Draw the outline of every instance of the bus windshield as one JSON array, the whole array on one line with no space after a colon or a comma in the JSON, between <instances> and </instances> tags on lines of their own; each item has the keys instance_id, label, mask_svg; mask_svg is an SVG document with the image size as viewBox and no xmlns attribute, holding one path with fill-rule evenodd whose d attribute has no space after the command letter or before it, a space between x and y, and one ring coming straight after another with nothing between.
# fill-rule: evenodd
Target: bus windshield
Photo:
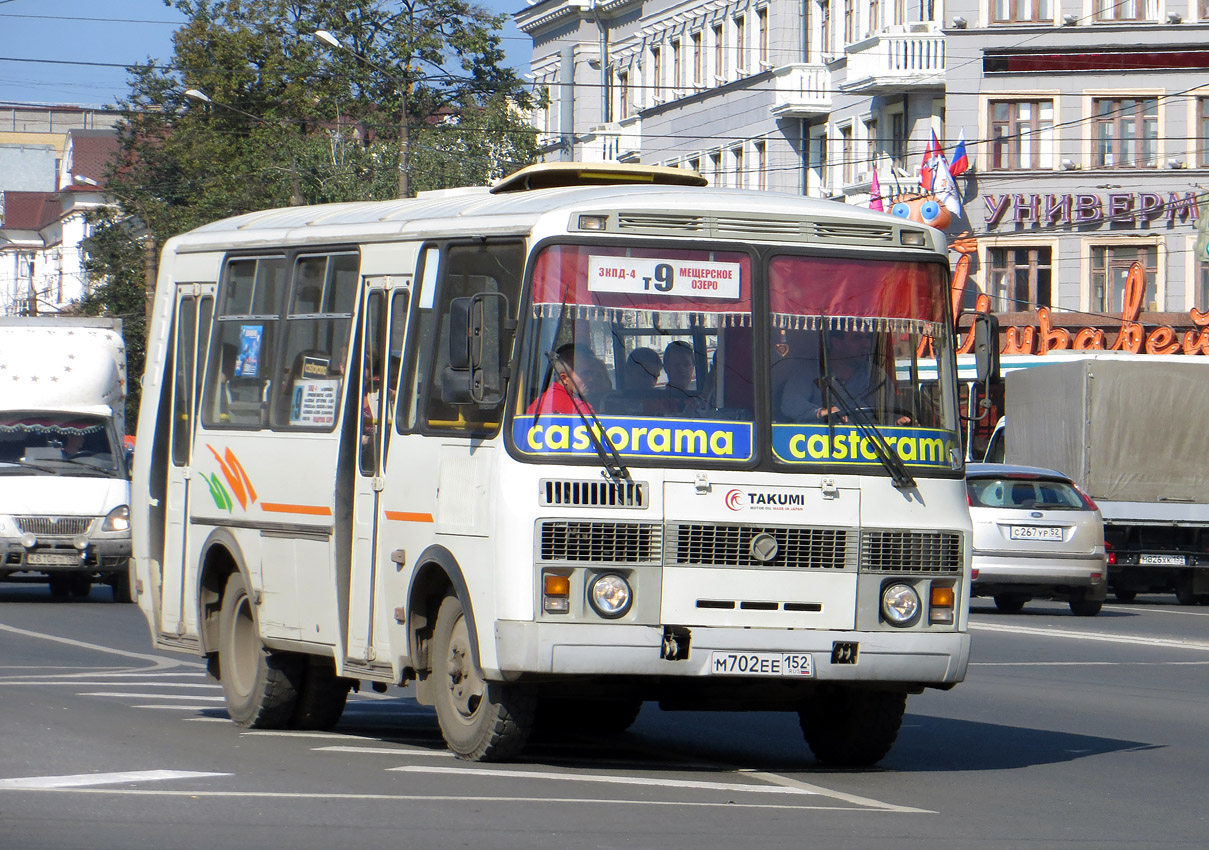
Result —
<instances>
[{"instance_id":1,"label":"bus windshield","mask_svg":"<svg viewBox=\"0 0 1209 850\"><path fill-rule=\"evenodd\" d=\"M601 431L627 465L666 461L744 464L768 454L777 463L884 472L878 450L864 442L880 435L914 471L952 467L948 446L956 443L956 410L951 373L934 367L950 346L942 266L906 261L842 259L783 254L770 257L762 269L748 252L656 247L561 245L544 248L534 262L530 324L511 427L514 446L522 455L549 458L594 456L593 431ZM760 314L752 297L764 285L769 293L768 308ZM921 364L932 364L927 382L921 379Z\"/></svg>"}]
</instances>

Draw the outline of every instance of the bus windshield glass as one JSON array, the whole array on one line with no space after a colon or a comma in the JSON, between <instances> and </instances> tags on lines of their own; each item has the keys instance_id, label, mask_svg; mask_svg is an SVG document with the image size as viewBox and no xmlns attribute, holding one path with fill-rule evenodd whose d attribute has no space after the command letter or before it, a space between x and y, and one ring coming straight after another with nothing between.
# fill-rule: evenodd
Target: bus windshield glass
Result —
<instances>
[{"instance_id":1,"label":"bus windshield glass","mask_svg":"<svg viewBox=\"0 0 1209 850\"><path fill-rule=\"evenodd\" d=\"M948 447L956 442L954 378L934 364L948 355L944 270L933 263L773 255L762 268L748 252L657 247L562 245L543 248L533 266L531 317L511 428L512 443L521 455L551 459L595 457L599 435L629 465L691 461L699 465L744 464L769 454L775 462L884 473L884 453L865 443L879 432L914 472L952 467ZM761 314L752 307L761 286L768 286L770 311ZM933 363L928 382L921 381L921 363ZM767 356L756 348L768 339Z\"/></svg>"}]
</instances>

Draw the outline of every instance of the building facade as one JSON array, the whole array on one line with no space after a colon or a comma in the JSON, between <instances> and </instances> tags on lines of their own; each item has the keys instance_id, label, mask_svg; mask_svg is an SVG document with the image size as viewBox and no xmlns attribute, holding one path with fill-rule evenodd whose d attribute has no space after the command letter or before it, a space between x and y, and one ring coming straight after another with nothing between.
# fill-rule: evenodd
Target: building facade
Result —
<instances>
[{"instance_id":1,"label":"building facade","mask_svg":"<svg viewBox=\"0 0 1209 850\"><path fill-rule=\"evenodd\" d=\"M534 117L547 159L631 161L694 168L718 184L867 202L875 168L888 186L912 184L930 132L943 136L945 47L937 3L881 0L544 0L515 15L518 28L533 38L531 77L546 101Z\"/></svg>"}]
</instances>

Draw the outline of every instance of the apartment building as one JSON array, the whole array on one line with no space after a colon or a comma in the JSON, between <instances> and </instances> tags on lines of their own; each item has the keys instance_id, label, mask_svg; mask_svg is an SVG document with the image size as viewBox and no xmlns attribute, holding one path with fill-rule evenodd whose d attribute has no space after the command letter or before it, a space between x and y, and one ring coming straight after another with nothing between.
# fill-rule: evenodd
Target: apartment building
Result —
<instances>
[{"instance_id":1,"label":"apartment building","mask_svg":"<svg viewBox=\"0 0 1209 850\"><path fill-rule=\"evenodd\" d=\"M535 115L546 159L638 161L697 169L718 184L867 202L875 168L884 186L912 184L930 132L943 136L945 47L938 4L914 0L542 0L514 16L519 29L533 38L531 78L547 100Z\"/></svg>"}]
</instances>

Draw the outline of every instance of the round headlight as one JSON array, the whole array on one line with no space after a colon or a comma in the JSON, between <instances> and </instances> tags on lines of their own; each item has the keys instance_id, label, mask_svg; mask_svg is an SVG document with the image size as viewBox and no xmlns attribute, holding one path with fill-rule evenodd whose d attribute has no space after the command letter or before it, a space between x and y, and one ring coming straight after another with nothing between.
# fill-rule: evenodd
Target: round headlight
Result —
<instances>
[{"instance_id":1,"label":"round headlight","mask_svg":"<svg viewBox=\"0 0 1209 850\"><path fill-rule=\"evenodd\" d=\"M609 573L598 576L590 585L588 595L590 605L600 616L611 619L623 616L629 611L632 603L632 591L630 585L621 575Z\"/></svg>"},{"instance_id":2,"label":"round headlight","mask_svg":"<svg viewBox=\"0 0 1209 850\"><path fill-rule=\"evenodd\" d=\"M112 510L105 518L102 525L101 530L107 532L126 532L130 530L129 517L129 508L125 504Z\"/></svg>"},{"instance_id":3,"label":"round headlight","mask_svg":"<svg viewBox=\"0 0 1209 850\"><path fill-rule=\"evenodd\" d=\"M882 594L881 609L883 617L890 624L897 627L904 627L912 625L919 619L922 609L920 597L912 586L905 584L893 584L884 588Z\"/></svg>"}]
</instances>

